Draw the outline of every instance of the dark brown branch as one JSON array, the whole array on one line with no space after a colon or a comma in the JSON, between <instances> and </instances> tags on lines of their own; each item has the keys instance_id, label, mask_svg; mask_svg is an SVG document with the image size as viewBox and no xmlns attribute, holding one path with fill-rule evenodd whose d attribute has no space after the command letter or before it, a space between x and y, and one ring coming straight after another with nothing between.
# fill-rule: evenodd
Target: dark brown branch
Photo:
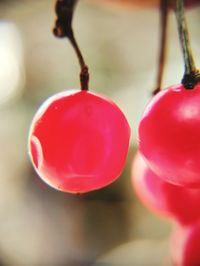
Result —
<instances>
[{"instance_id":1,"label":"dark brown branch","mask_svg":"<svg viewBox=\"0 0 200 266\"><path fill-rule=\"evenodd\" d=\"M154 88L153 95L154 95L160 91L161 89L163 78L164 69L165 65L166 57L167 36L167 31L169 12L169 0L160 0L160 26L161 24L160 31L160 46L159 53L158 66L156 83L155 90Z\"/></svg>"},{"instance_id":2,"label":"dark brown branch","mask_svg":"<svg viewBox=\"0 0 200 266\"><path fill-rule=\"evenodd\" d=\"M184 61L185 67L185 72L182 81L182 83L186 89L193 89L198 82L200 82L200 73L198 69L196 68L193 56L192 54L190 42L186 19L185 17L184 6L183 0L176 0L176 16L178 28L180 42L181 44Z\"/></svg>"},{"instance_id":3,"label":"dark brown branch","mask_svg":"<svg viewBox=\"0 0 200 266\"><path fill-rule=\"evenodd\" d=\"M54 26L53 32L56 37L61 38L67 37L72 45L78 58L81 70L80 75L81 90L88 90L89 76L88 68L85 62L80 49L74 36L74 33L72 27L72 23L74 11L77 1L78 0L57 0L55 7L55 11L57 16L55 23L55 28Z\"/></svg>"}]
</instances>

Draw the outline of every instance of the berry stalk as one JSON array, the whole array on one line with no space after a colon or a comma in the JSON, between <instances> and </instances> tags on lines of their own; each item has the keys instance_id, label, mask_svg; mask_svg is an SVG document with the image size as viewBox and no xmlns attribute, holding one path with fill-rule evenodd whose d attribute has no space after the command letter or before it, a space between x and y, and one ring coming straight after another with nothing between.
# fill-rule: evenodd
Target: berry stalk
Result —
<instances>
[{"instance_id":1,"label":"berry stalk","mask_svg":"<svg viewBox=\"0 0 200 266\"><path fill-rule=\"evenodd\" d=\"M57 0L56 3L55 7L55 11L57 16L55 23L55 28L54 26L53 32L56 37L61 38L67 37L69 40L72 46L73 47L79 61L80 69L81 67L80 78L81 90L88 90L89 76L88 66L86 64L84 59L73 32L72 23L74 12L75 7L77 3L77 0Z\"/></svg>"},{"instance_id":2,"label":"berry stalk","mask_svg":"<svg viewBox=\"0 0 200 266\"><path fill-rule=\"evenodd\" d=\"M161 89L163 77L164 70L166 58L166 54L167 38L167 32L169 9L169 0L160 0L160 26L161 24L160 33L160 47L159 51L158 68L157 74L156 83L155 89L154 89L152 94L154 95L160 91Z\"/></svg>"},{"instance_id":3,"label":"berry stalk","mask_svg":"<svg viewBox=\"0 0 200 266\"><path fill-rule=\"evenodd\" d=\"M190 44L189 33L186 20L184 8L184 0L176 0L176 12L175 10L176 15L178 30L182 51L184 60L185 68L184 77L183 75L182 83L186 89L193 89L198 82L200 82L200 73L198 69L196 67Z\"/></svg>"}]
</instances>

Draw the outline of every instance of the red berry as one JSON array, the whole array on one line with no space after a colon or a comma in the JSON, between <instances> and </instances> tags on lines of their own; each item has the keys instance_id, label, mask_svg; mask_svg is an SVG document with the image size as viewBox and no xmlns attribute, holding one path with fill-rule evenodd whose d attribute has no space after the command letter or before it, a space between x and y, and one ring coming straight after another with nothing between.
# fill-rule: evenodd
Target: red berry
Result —
<instances>
[{"instance_id":1,"label":"red berry","mask_svg":"<svg viewBox=\"0 0 200 266\"><path fill-rule=\"evenodd\" d=\"M29 145L30 155L34 166L37 172L42 179L51 186L59 190L74 193L80 193L98 189L107 185L114 181L121 173L126 160L129 145L130 133L130 128L125 117L119 108L112 102L102 97L86 91L71 91L60 93L50 98L44 103L36 114L31 127L29 139Z\"/></svg>"},{"instance_id":2,"label":"red berry","mask_svg":"<svg viewBox=\"0 0 200 266\"><path fill-rule=\"evenodd\" d=\"M157 94L152 100L147 107L140 122L139 129L139 149L144 156L150 168L158 175L169 182L179 185L191 187L200 186L200 83L198 83L194 89L188 90L181 85L173 86Z\"/></svg>"},{"instance_id":3,"label":"red berry","mask_svg":"<svg viewBox=\"0 0 200 266\"><path fill-rule=\"evenodd\" d=\"M200 225L198 222L197 224L193 224L187 227L177 226L174 231L171 240L171 255L173 263L174 266L199 266L200 264Z\"/></svg>"},{"instance_id":4,"label":"red berry","mask_svg":"<svg viewBox=\"0 0 200 266\"><path fill-rule=\"evenodd\" d=\"M200 204L200 189L190 189L183 187L174 185L167 182L163 180L150 170L146 164L146 163L140 154L138 152L133 162L132 173L132 181L136 192L141 201L143 202L146 207L158 214L168 218L175 219L180 223L184 224L188 224L192 223L200 218L199 208Z\"/></svg>"},{"instance_id":5,"label":"red berry","mask_svg":"<svg viewBox=\"0 0 200 266\"><path fill-rule=\"evenodd\" d=\"M166 204L164 196L162 190L162 184L160 180L148 167L139 152L138 152L135 157L133 162L132 169L132 183L135 191L138 197L145 206L152 211L159 215L166 216L168 217L169 215Z\"/></svg>"}]
</instances>

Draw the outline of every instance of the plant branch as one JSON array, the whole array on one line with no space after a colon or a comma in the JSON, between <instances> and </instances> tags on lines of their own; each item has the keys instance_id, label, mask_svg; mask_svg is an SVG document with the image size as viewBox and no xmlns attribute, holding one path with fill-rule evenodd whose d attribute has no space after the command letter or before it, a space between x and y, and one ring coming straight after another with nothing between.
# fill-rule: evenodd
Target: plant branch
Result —
<instances>
[{"instance_id":1,"label":"plant branch","mask_svg":"<svg viewBox=\"0 0 200 266\"><path fill-rule=\"evenodd\" d=\"M160 26L161 24L160 31L160 46L159 53L158 66L156 84L155 88L153 91L153 95L154 95L160 91L161 89L163 78L164 69L165 65L166 57L167 36L168 21L169 13L169 0L160 0Z\"/></svg>"},{"instance_id":2,"label":"plant branch","mask_svg":"<svg viewBox=\"0 0 200 266\"><path fill-rule=\"evenodd\" d=\"M198 82L200 82L200 73L198 69L196 68L191 48L187 24L185 16L184 7L184 1L182 0L176 0L176 16L178 28L179 36L180 41L184 60L185 68L185 72L182 81L182 83L186 89L193 89Z\"/></svg>"},{"instance_id":3,"label":"plant branch","mask_svg":"<svg viewBox=\"0 0 200 266\"><path fill-rule=\"evenodd\" d=\"M75 38L74 33L72 27L72 23L74 11L77 1L78 0L57 0L56 3L55 7L55 11L57 16L55 23L55 28L54 26L53 32L56 37L61 38L67 37L69 40L72 46L73 47L79 61L80 66L81 70L80 75L81 90L88 90L89 76L88 68L85 62L80 49Z\"/></svg>"}]
</instances>

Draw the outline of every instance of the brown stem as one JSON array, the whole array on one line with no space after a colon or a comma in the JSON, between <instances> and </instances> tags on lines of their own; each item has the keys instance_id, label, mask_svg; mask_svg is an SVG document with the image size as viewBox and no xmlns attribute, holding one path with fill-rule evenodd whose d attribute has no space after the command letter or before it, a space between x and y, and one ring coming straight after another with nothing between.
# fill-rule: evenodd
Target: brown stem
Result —
<instances>
[{"instance_id":1,"label":"brown stem","mask_svg":"<svg viewBox=\"0 0 200 266\"><path fill-rule=\"evenodd\" d=\"M75 38L74 37L73 33L70 39L69 39L76 53L79 60L79 63L81 67L80 77L81 89L82 90L88 90L89 76L88 68L86 64L85 63L84 59L79 48Z\"/></svg>"},{"instance_id":2,"label":"brown stem","mask_svg":"<svg viewBox=\"0 0 200 266\"><path fill-rule=\"evenodd\" d=\"M166 57L167 36L167 31L169 12L169 0L160 0L160 26L161 24L160 31L160 46L159 53L158 66L156 84L155 89L154 89L152 94L154 95L158 93L161 89L163 78L164 69L165 65Z\"/></svg>"},{"instance_id":3,"label":"brown stem","mask_svg":"<svg viewBox=\"0 0 200 266\"><path fill-rule=\"evenodd\" d=\"M80 77L81 90L88 90L89 76L88 68L85 62L82 54L80 49L74 36L74 33L72 27L72 23L75 6L77 2L77 0L57 0L55 7L55 11L57 15L55 26L53 30L54 35L59 38L62 38L67 37L69 40L72 46L73 47L79 61L80 67L81 68Z\"/></svg>"},{"instance_id":4,"label":"brown stem","mask_svg":"<svg viewBox=\"0 0 200 266\"><path fill-rule=\"evenodd\" d=\"M186 89L193 89L198 82L200 82L200 73L198 69L196 68L191 48L189 36L189 33L186 20L184 8L184 1L182 0L176 0L176 16L178 28L179 37L181 45L184 60L185 68L184 77L183 75L182 83Z\"/></svg>"}]
</instances>

